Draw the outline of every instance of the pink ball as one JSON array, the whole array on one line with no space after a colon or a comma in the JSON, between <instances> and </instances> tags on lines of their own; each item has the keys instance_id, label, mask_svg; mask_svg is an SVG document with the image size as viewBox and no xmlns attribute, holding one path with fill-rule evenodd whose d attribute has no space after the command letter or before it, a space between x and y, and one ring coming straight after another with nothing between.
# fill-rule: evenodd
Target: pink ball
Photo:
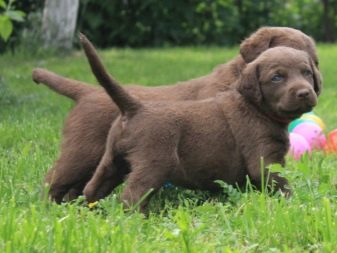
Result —
<instances>
[{"instance_id":1,"label":"pink ball","mask_svg":"<svg viewBox=\"0 0 337 253\"><path fill-rule=\"evenodd\" d=\"M309 122L303 122L295 127L293 130L293 133L299 134L304 137L312 149L321 149L325 146L326 140L326 138L323 132L323 131L317 124Z\"/></svg>"},{"instance_id":2,"label":"pink ball","mask_svg":"<svg viewBox=\"0 0 337 253\"><path fill-rule=\"evenodd\" d=\"M311 152L311 148L310 146L304 137L299 134L293 132L289 134L290 146L289 154L297 160L306 152L310 153Z\"/></svg>"}]
</instances>

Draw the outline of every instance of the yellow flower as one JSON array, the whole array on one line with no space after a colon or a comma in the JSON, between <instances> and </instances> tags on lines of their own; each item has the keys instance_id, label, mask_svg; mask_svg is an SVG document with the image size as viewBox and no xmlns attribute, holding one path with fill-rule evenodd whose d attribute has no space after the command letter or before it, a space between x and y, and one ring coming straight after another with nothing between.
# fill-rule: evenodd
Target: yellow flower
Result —
<instances>
[{"instance_id":1,"label":"yellow flower","mask_svg":"<svg viewBox=\"0 0 337 253\"><path fill-rule=\"evenodd\" d=\"M89 203L88 206L90 209L94 207L98 204L98 201L94 201L96 202Z\"/></svg>"}]
</instances>

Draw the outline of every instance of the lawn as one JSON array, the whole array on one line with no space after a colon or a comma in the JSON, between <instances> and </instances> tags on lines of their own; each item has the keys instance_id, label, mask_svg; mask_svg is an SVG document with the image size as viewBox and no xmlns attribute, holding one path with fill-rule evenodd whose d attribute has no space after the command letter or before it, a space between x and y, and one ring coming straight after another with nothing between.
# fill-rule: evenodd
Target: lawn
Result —
<instances>
[{"instance_id":1,"label":"lawn","mask_svg":"<svg viewBox=\"0 0 337 253\"><path fill-rule=\"evenodd\" d=\"M71 101L58 95L42 85L38 86L31 81L31 72L34 67L43 67L69 77L96 84L82 52L76 52L65 57L57 56L32 57L21 54L16 56L6 55L0 57L0 252L305 252L337 252L337 156L315 152L311 157L305 157L299 162L289 158L287 167L281 171L290 181L294 194L290 199L250 191L243 193L231 187L224 187L225 194L211 195L207 193L173 188L161 190L153 199L148 219L138 212L124 213L118 198L119 191L104 200L93 210L79 203L56 205L41 198L42 181L46 171L57 157L63 121L72 105ZM213 48L128 49L113 49L100 52L107 67L114 76L123 83L138 83L144 85L160 85L189 79L209 73L216 65L227 61L237 54L238 48ZM315 111L325 122L329 131L337 127L337 85L337 45L319 45L320 66L324 80L324 88Z\"/></svg>"}]
</instances>

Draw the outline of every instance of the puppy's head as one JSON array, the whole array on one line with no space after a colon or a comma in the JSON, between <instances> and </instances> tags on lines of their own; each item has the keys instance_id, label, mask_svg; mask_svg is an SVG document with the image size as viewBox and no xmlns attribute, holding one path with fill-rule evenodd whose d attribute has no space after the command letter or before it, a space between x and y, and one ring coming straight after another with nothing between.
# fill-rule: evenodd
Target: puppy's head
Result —
<instances>
[{"instance_id":1,"label":"puppy's head","mask_svg":"<svg viewBox=\"0 0 337 253\"><path fill-rule=\"evenodd\" d=\"M246 63L252 62L254 60L263 52L270 48L281 46L289 47L307 52L310 56L314 63L317 68L318 66L318 59L315 47L315 43L312 38L308 36L299 30L291 28L285 27L263 27L258 30L249 37L242 42L240 46L240 53Z\"/></svg>"},{"instance_id":2,"label":"puppy's head","mask_svg":"<svg viewBox=\"0 0 337 253\"><path fill-rule=\"evenodd\" d=\"M266 50L257 59L247 65L239 81L237 88L240 93L249 101L254 104L272 118L287 122L299 117L302 114L311 110L317 104L317 97L320 93L321 89L321 79L320 74L315 65L312 59L306 52L287 47L277 47Z\"/></svg>"}]
</instances>

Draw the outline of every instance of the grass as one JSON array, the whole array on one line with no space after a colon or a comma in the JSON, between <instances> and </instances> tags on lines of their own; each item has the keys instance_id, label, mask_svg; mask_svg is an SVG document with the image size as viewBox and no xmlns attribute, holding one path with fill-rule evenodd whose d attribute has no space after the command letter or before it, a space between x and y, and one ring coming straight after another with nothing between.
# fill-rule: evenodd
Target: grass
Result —
<instances>
[{"instance_id":1,"label":"grass","mask_svg":"<svg viewBox=\"0 0 337 253\"><path fill-rule=\"evenodd\" d=\"M215 196L204 192L186 190L174 188L162 190L152 199L149 218L145 218L138 212L124 213L118 199L119 190L114 194L99 203L97 208L92 210L78 203L55 205L41 198L41 184L46 171L57 157L63 121L72 105L71 101L54 93L42 85L37 87L31 80L31 71L33 67L44 67L64 75L91 83L96 83L81 52L77 52L66 57L53 57L37 58L20 55L15 56L5 55L0 58L0 232L0 252L337 252L337 156L315 152L311 158L305 157L300 161L288 160L287 169L281 169L292 185L294 196L288 200L278 196L270 196L257 192L240 192L232 187L224 186L224 194ZM105 63L116 78L124 83L140 83L144 85L159 85L188 79L209 73L216 65L227 61L237 53L237 48L175 48L171 49L145 49L141 50L121 49L112 49L101 52ZM324 90L315 111L326 123L328 130L337 128L336 121L337 117L336 88L337 79L335 60L337 56L337 45L319 45L319 53L324 81Z\"/></svg>"}]
</instances>

